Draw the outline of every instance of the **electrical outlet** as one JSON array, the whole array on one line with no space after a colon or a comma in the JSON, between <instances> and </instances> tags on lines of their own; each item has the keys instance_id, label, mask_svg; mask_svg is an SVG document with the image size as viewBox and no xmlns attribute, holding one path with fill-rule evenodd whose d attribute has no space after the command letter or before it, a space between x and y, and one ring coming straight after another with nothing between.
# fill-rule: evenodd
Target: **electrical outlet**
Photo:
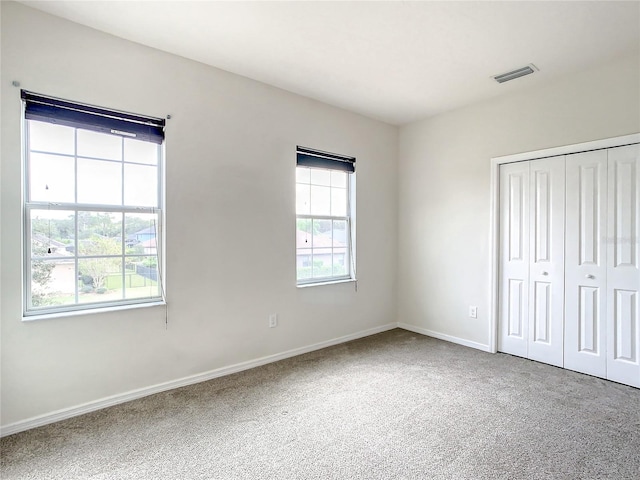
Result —
<instances>
[{"instance_id":1,"label":"electrical outlet","mask_svg":"<svg viewBox=\"0 0 640 480\"><path fill-rule=\"evenodd\" d=\"M277 314L274 313L269 315L269 327L271 328L275 328L277 325Z\"/></svg>"},{"instance_id":2,"label":"electrical outlet","mask_svg":"<svg viewBox=\"0 0 640 480\"><path fill-rule=\"evenodd\" d=\"M470 306L469 309L469 317L473 318L477 318L477 306Z\"/></svg>"}]
</instances>

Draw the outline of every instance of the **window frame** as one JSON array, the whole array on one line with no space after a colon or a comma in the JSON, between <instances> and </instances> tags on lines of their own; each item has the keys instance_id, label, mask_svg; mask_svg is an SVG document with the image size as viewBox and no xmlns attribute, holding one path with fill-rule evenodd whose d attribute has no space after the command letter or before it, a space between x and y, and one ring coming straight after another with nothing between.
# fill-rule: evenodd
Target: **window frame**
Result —
<instances>
[{"instance_id":1,"label":"window frame","mask_svg":"<svg viewBox=\"0 0 640 480\"><path fill-rule=\"evenodd\" d=\"M114 137L121 138L122 151L120 160L111 160L78 154L78 130L93 130L79 125L61 125L74 129L74 154L31 149L29 122L54 123L39 119L30 119L26 117L26 101L22 101L21 119L22 137L22 250L22 304L22 320L31 320L80 314L166 304L164 279L165 195L165 139L160 143L150 142L147 138L140 141L157 144L157 163L153 165L135 162L126 162L124 155L125 141L129 135L110 132ZM53 261L63 259L73 261L75 280L75 303L55 306L34 307L32 303L33 299L32 276L34 256L32 249L32 212L37 210L61 212L66 211L75 215L74 223L73 256L50 255ZM123 283L123 298L105 301L78 303L80 288L78 284L79 264L82 260L88 260L100 258L111 258L120 259L124 283L126 258L147 257L156 259L158 294L151 296L125 299L124 294L126 288ZM31 153L38 153L70 158L74 160L74 202L31 201ZM91 161L105 161L122 164L120 178L122 183L121 204L117 205L78 202L78 159L85 159ZM78 212L121 214L120 254L90 255L80 255L78 232ZM157 193L156 206L124 205L125 194L124 181L126 164L137 165L148 165L156 168ZM155 254L135 254L127 253L125 223L127 214L147 214L157 216L157 221L153 221L155 232ZM101 109L116 114L132 115L112 109Z\"/></svg>"},{"instance_id":2,"label":"window frame","mask_svg":"<svg viewBox=\"0 0 640 480\"><path fill-rule=\"evenodd\" d=\"M296 287L305 287L328 284L356 281L355 229L355 203L356 175L355 171L345 171L346 177L346 216L328 215L300 214L296 211ZM319 277L312 277L301 279L298 278L298 247L297 243L298 233L298 220L302 219L314 221L315 220L346 221L346 225L347 239L345 248L347 252L347 273L343 275L334 275ZM310 171L314 170L341 171L340 169L335 169L319 166L296 165L296 185L298 184L297 179L297 172L299 168L304 168ZM296 192L296 206L297 204L297 190Z\"/></svg>"}]
</instances>

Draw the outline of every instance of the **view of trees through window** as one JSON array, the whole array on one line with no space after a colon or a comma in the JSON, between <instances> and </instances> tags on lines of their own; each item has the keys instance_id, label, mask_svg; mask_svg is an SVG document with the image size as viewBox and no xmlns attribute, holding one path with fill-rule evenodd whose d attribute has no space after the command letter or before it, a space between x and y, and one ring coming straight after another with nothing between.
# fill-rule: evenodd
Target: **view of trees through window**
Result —
<instances>
[{"instance_id":1,"label":"view of trees through window","mask_svg":"<svg viewBox=\"0 0 640 480\"><path fill-rule=\"evenodd\" d=\"M298 279L337 277L349 275L347 238L347 220L297 218L297 246L297 275Z\"/></svg>"},{"instance_id":2,"label":"view of trees through window","mask_svg":"<svg viewBox=\"0 0 640 480\"><path fill-rule=\"evenodd\" d=\"M159 293L156 237L158 228L157 214L142 214L54 210L31 210L32 283L31 288L32 307L41 307L100 302L146 297L157 297Z\"/></svg>"},{"instance_id":3,"label":"view of trees through window","mask_svg":"<svg viewBox=\"0 0 640 480\"><path fill-rule=\"evenodd\" d=\"M296 261L297 282L302 283L310 283L316 281L345 278L350 275L350 245L348 192L349 178L347 172L328 169L297 166L296 171Z\"/></svg>"},{"instance_id":4,"label":"view of trees through window","mask_svg":"<svg viewBox=\"0 0 640 480\"><path fill-rule=\"evenodd\" d=\"M32 120L26 120L27 134L25 221L25 266L27 285L25 302L26 311L50 312L87 308L92 304L110 304L137 303L161 298L159 259L161 189L160 174L161 146L156 143L107 132L84 129L82 125L75 126Z\"/></svg>"}]
</instances>

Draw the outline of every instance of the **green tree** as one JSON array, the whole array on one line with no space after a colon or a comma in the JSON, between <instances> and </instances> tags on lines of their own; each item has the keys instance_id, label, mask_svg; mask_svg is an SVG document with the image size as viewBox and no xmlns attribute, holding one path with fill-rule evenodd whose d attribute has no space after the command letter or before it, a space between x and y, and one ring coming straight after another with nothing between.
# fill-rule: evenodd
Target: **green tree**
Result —
<instances>
[{"instance_id":1,"label":"green tree","mask_svg":"<svg viewBox=\"0 0 640 480\"><path fill-rule=\"evenodd\" d=\"M79 259L79 269L82 275L90 276L93 280L93 286L97 289L105 287L107 276L120 270L121 264L121 257L106 257L102 258ZM79 255L122 255L122 245L119 239L102 237L94 234L91 238L80 243L79 250Z\"/></svg>"},{"instance_id":2,"label":"green tree","mask_svg":"<svg viewBox=\"0 0 640 480\"><path fill-rule=\"evenodd\" d=\"M110 213L97 213L94 218L93 227L93 232L108 237L112 237L120 234L121 230L121 221L114 221Z\"/></svg>"},{"instance_id":3,"label":"green tree","mask_svg":"<svg viewBox=\"0 0 640 480\"><path fill-rule=\"evenodd\" d=\"M33 233L42 235L57 241L68 244L71 243L75 235L75 222L74 215L69 215L67 219L57 218L42 218L39 216L32 217L31 224Z\"/></svg>"},{"instance_id":4,"label":"green tree","mask_svg":"<svg viewBox=\"0 0 640 480\"><path fill-rule=\"evenodd\" d=\"M306 218L301 219L297 219L297 230L308 233L312 233L313 229L313 235L323 233L330 232L332 228L332 221L325 219L316 219L314 220Z\"/></svg>"}]
</instances>

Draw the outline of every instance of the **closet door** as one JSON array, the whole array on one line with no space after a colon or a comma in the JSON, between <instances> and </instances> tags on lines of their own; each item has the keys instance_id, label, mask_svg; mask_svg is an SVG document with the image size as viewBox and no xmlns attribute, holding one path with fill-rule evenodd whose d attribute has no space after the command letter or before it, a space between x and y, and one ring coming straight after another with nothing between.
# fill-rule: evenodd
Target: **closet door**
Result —
<instances>
[{"instance_id":1,"label":"closet door","mask_svg":"<svg viewBox=\"0 0 640 480\"><path fill-rule=\"evenodd\" d=\"M528 331L528 358L561 367L563 366L564 293L565 169L565 157L554 157L531 161L529 173L530 180L529 223L530 245Z\"/></svg>"},{"instance_id":2,"label":"closet door","mask_svg":"<svg viewBox=\"0 0 640 480\"><path fill-rule=\"evenodd\" d=\"M529 214L528 206L529 192L529 162L500 165L500 265L499 280L500 284L498 349L503 352L520 356L527 357L528 316L529 262Z\"/></svg>"},{"instance_id":3,"label":"closet door","mask_svg":"<svg viewBox=\"0 0 640 480\"><path fill-rule=\"evenodd\" d=\"M607 378L640 388L640 262L639 258L640 254L640 145L623 146L608 150L608 227L607 282L608 329L607 327Z\"/></svg>"},{"instance_id":4,"label":"closet door","mask_svg":"<svg viewBox=\"0 0 640 480\"><path fill-rule=\"evenodd\" d=\"M569 369L605 378L606 374L606 280L607 194L607 150L600 150L566 156L566 237L565 266L565 321L564 366Z\"/></svg>"}]
</instances>

